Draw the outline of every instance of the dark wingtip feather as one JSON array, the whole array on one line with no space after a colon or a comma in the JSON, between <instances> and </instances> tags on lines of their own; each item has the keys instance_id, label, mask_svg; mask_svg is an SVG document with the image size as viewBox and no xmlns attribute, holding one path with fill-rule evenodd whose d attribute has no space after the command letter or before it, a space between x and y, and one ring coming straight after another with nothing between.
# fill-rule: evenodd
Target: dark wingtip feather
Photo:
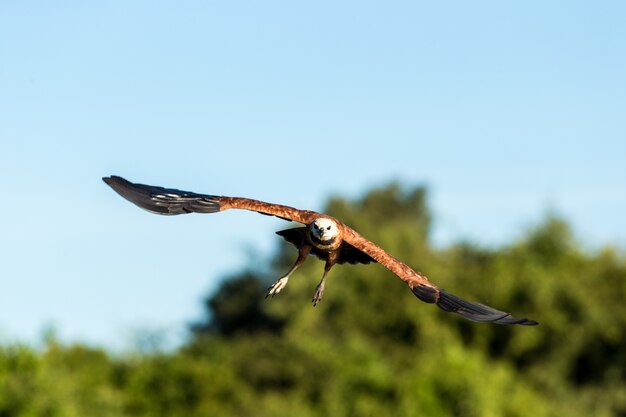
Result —
<instances>
[{"instance_id":1,"label":"dark wingtip feather","mask_svg":"<svg viewBox=\"0 0 626 417\"><path fill-rule=\"evenodd\" d=\"M165 188L157 186L153 186L131 182L119 176L112 176L102 178L104 182L120 195L136 205L146 210L157 214L168 215L184 214L193 212L206 213L214 213L219 211L220 207L219 200L217 196L199 194L191 192Z\"/></svg>"},{"instance_id":2,"label":"dark wingtip feather","mask_svg":"<svg viewBox=\"0 0 626 417\"><path fill-rule=\"evenodd\" d=\"M443 289L439 289L439 298L436 304L443 310L449 312L454 312L470 320L481 322L487 322L501 324L536 325L540 324L536 321L525 318L518 318L514 317L510 314L479 303L470 302L447 292Z\"/></svg>"},{"instance_id":3,"label":"dark wingtip feather","mask_svg":"<svg viewBox=\"0 0 626 417\"><path fill-rule=\"evenodd\" d=\"M428 303L434 303L443 310L447 312L454 312L470 320L478 322L486 322L502 324L537 325L537 321L526 319L528 318L517 318L508 313L500 311L488 306L478 303L470 302L447 292L442 289L426 285L417 285L411 288L415 296L421 300Z\"/></svg>"},{"instance_id":4,"label":"dark wingtip feather","mask_svg":"<svg viewBox=\"0 0 626 417\"><path fill-rule=\"evenodd\" d=\"M114 176L104 177L102 179L106 184L110 186L115 190L117 186L118 187L121 186L125 183L129 183L128 181L121 177L112 175Z\"/></svg>"},{"instance_id":5,"label":"dark wingtip feather","mask_svg":"<svg viewBox=\"0 0 626 417\"><path fill-rule=\"evenodd\" d=\"M142 208L151 212L165 215L170 214L167 207L160 207L154 204L151 200L151 196L152 194L148 188L140 184L135 184L119 176L113 175L109 177L102 177L103 181L122 197Z\"/></svg>"}]
</instances>

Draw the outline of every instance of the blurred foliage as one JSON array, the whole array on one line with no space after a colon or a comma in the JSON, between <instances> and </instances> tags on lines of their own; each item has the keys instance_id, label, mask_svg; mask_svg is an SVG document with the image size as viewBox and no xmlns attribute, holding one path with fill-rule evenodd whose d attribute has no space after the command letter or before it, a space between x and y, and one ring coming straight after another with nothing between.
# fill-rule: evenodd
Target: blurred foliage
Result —
<instances>
[{"instance_id":1,"label":"blurred foliage","mask_svg":"<svg viewBox=\"0 0 626 417\"><path fill-rule=\"evenodd\" d=\"M382 416L626 416L626 264L622 255L609 247L593 253L581 249L567 223L552 214L517 242L490 250L464 242L440 250L429 245L430 216L424 188L406 189L397 184L373 190L356 202L332 197L325 212L338 217L454 294L541 321L538 327L504 326L473 323L418 301L401 281L379 265L337 265L331 273L321 305L310 307L311 296L324 264L311 258L294 276L285 290L272 300L264 300L265 288L292 265L296 250L284 242L271 264L272 276L255 273L255 265L230 278L206 300L206 317L193 326L192 340L174 352L113 355L104 350L79 345L63 346L50 337L44 350L16 344L0 347L0 417L7 416Z\"/></svg>"}]
</instances>

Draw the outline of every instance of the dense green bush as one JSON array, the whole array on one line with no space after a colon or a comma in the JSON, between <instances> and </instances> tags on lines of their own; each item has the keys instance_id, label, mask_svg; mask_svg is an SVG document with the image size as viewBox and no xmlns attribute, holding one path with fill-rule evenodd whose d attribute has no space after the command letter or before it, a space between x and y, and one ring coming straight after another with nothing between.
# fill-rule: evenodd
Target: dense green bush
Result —
<instances>
[{"instance_id":1,"label":"dense green bush","mask_svg":"<svg viewBox=\"0 0 626 417\"><path fill-rule=\"evenodd\" d=\"M487 249L464 243L438 250L429 244L430 217L423 188L408 190L395 184L372 191L358 201L331 198L326 212L343 220L452 293L541 321L538 327L506 326L473 323L418 301L401 281L379 265L337 265L331 272L322 303L313 309L309 302L324 265L312 258L292 277L287 288L273 300L264 300L265 289L295 260L295 250L285 243L272 261L272 276L253 274L254 266L224 281L220 289L206 299L207 315L195 325L189 342L174 352L114 356L99 348L60 345L52 339L42 351L16 344L0 347L0 416L339 416L622 416L626 414L626 265L622 256L610 247L594 253L582 250L565 221L550 215L523 238L507 246Z\"/></svg>"}]
</instances>

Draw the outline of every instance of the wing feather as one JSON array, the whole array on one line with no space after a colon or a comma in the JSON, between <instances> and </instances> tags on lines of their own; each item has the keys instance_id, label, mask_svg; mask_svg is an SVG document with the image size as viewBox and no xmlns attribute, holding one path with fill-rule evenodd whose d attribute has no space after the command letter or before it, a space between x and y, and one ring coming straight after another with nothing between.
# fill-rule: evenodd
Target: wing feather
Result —
<instances>
[{"instance_id":1,"label":"wing feather","mask_svg":"<svg viewBox=\"0 0 626 417\"><path fill-rule=\"evenodd\" d=\"M503 324L538 325L536 321L525 318L516 318L510 314L482 304L468 301L449 293L433 284L423 275L392 256L372 242L366 239L348 226L343 225L343 235L344 241L350 244L362 252L368 255L406 282L416 297L425 302L435 304L443 310L449 312L454 312L470 320L481 322L487 322Z\"/></svg>"},{"instance_id":2,"label":"wing feather","mask_svg":"<svg viewBox=\"0 0 626 417\"><path fill-rule=\"evenodd\" d=\"M230 209L241 209L253 211L268 215L275 216L285 220L308 224L319 214L313 211L301 210L292 207L245 198L210 195L131 182L119 176L104 177L103 181L113 188L118 194L141 208L154 213L164 215L175 215L191 213L214 213Z\"/></svg>"}]
</instances>

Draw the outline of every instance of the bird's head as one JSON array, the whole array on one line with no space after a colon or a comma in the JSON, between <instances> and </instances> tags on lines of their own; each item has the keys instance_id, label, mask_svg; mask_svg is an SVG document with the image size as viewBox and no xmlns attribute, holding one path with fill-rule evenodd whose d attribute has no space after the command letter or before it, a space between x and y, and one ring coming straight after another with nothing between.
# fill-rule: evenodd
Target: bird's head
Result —
<instances>
[{"instance_id":1,"label":"bird's head","mask_svg":"<svg viewBox=\"0 0 626 417\"><path fill-rule=\"evenodd\" d=\"M321 241L334 240L339 234L339 229L337 223L331 219L321 217L314 220L309 226L312 236Z\"/></svg>"}]
</instances>

